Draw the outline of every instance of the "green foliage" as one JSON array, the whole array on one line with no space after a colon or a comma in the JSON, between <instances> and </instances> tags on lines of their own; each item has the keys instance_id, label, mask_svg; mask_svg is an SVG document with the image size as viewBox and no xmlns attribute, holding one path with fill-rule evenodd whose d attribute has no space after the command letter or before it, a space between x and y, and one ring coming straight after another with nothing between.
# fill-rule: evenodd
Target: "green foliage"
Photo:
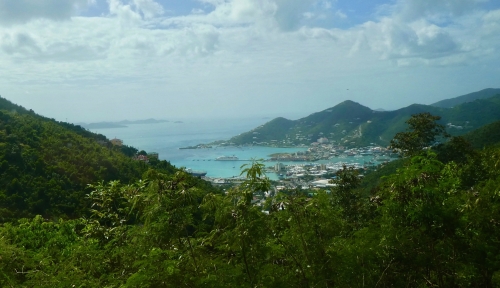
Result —
<instances>
[{"instance_id":1,"label":"green foliage","mask_svg":"<svg viewBox=\"0 0 500 288\"><path fill-rule=\"evenodd\" d=\"M479 149L494 145L498 145L500 142L500 121L497 121L490 124L486 125L467 134L463 136L475 149Z\"/></svg>"},{"instance_id":2,"label":"green foliage","mask_svg":"<svg viewBox=\"0 0 500 288\"><path fill-rule=\"evenodd\" d=\"M120 180L125 183L131 183L139 179L143 173L152 167L168 173L174 173L175 169L169 162L156 160L150 165L137 161L122 153L121 148L111 146L104 136L91 133L79 127L46 119L30 112L14 112L0 111L0 186L0 222L33 216L39 214L47 218L60 217L76 218L85 214L84 208L88 203L85 197L87 184L102 181ZM128 147L128 153L135 149ZM24 111L19 107L17 111Z\"/></svg>"},{"instance_id":3,"label":"green foliage","mask_svg":"<svg viewBox=\"0 0 500 288\"><path fill-rule=\"evenodd\" d=\"M393 140L391 140L390 148L397 151L404 156L414 156L422 152L423 149L434 144L436 137L440 136L447 137L444 127L436 122L442 118L439 116L434 116L429 113L420 113L414 115L406 122L409 127L406 132L400 132L396 134Z\"/></svg>"},{"instance_id":4,"label":"green foliage","mask_svg":"<svg viewBox=\"0 0 500 288\"><path fill-rule=\"evenodd\" d=\"M356 170L345 167L336 173L332 190L275 192L264 172L264 165L258 161L242 166L243 182L222 193L204 181L174 169L168 162L151 160L150 165L133 161L117 147L108 147L54 122L40 121L32 112L0 113L0 169L3 187L0 191L0 213L4 221L25 215L39 214L0 225L0 286L5 287L433 287L499 287L500 280L500 147L475 150L462 138L455 138L433 150L420 150L443 130L432 115L418 115L408 121L415 154L380 168L361 179Z\"/></svg>"},{"instance_id":5,"label":"green foliage","mask_svg":"<svg viewBox=\"0 0 500 288\"><path fill-rule=\"evenodd\" d=\"M464 137L459 136L457 137L452 137L449 141L444 144L438 145L435 149L438 153L438 159L445 163L452 161L459 164L463 164L467 161L469 157L473 157L476 153L471 143L467 141Z\"/></svg>"},{"instance_id":6,"label":"green foliage","mask_svg":"<svg viewBox=\"0 0 500 288\"><path fill-rule=\"evenodd\" d=\"M406 159L397 159L386 163L382 164L378 166L372 167L366 170L364 177L361 180L360 186L360 190L366 195L370 195L374 194L377 189L381 184L385 176L393 174L400 168L404 165Z\"/></svg>"},{"instance_id":7,"label":"green foliage","mask_svg":"<svg viewBox=\"0 0 500 288\"><path fill-rule=\"evenodd\" d=\"M393 174L384 178L373 196L361 193L357 171L350 169L339 170L332 192L318 191L311 198L299 190L265 199L271 201L269 214L263 212L253 201L271 188L259 162L242 167L247 178L242 184L223 193L201 189L198 180L181 170L172 175L150 170L144 174L145 180L130 185L114 181L90 185L88 196L90 219L48 221L39 216L0 227L0 258L0 280L2 284L18 287L66 287L78 284L82 287L297 287L373 287L377 286L406 287L437 286L452 287L475 286L493 287L498 279L500 268L499 228L500 182L500 148L478 152L459 165L452 161L444 165L432 151L411 158ZM470 177L475 170L482 171L477 177Z\"/></svg>"}]
</instances>

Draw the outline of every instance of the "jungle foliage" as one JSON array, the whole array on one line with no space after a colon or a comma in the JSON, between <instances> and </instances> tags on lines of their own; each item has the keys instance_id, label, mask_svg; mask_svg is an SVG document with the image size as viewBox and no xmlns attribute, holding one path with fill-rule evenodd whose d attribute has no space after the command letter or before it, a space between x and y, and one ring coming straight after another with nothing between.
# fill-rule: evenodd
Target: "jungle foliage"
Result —
<instances>
[{"instance_id":1,"label":"jungle foliage","mask_svg":"<svg viewBox=\"0 0 500 288\"><path fill-rule=\"evenodd\" d=\"M313 197L298 190L279 193L265 204L269 209L264 213L261 207L254 205L254 197L270 190L270 183L263 173L263 164L256 162L242 168L247 181L224 192L216 190L182 170L156 169L151 166L139 169L136 162L119 161L123 156L121 152L96 145L69 132L51 125L36 132L37 122L33 120L31 137L25 137L19 131L24 125L7 132L7 126L31 120L3 113L1 122L5 130L3 155L9 166L1 175L9 175L12 163L19 163L19 176L34 175L51 167L50 172L59 175L76 175L66 181L73 186L74 209L81 212L79 217L46 218L37 214L25 199L35 199L22 184L30 180L5 182L19 190L6 190L2 199L19 206L3 206L4 215L22 215L24 210L29 217L17 218L0 226L0 287L499 287L500 280L500 148L491 147L467 152L460 161L454 161L454 154L442 158L440 150L421 150L401 160L400 165L367 192L355 170L346 168L338 172L332 190L318 190ZM98 170L105 165L92 157L78 160L80 172L71 163L70 152L75 146L89 154L101 152L116 169ZM37 195L57 195L67 188L40 188ZM49 136L47 129L55 129L51 140L40 140ZM85 180L92 184L82 190L77 189ZM60 179L54 174L43 174L46 179ZM61 215L67 212L60 206L53 206ZM15 141L8 142L13 130L17 132ZM463 147L462 139L450 147ZM38 157L27 157L27 150Z\"/></svg>"},{"instance_id":2,"label":"jungle foliage","mask_svg":"<svg viewBox=\"0 0 500 288\"><path fill-rule=\"evenodd\" d=\"M132 183L142 178L142 174L152 167L171 173L176 170L169 162L154 159L148 164L131 159L137 152L136 148L125 146L113 146L104 136L92 133L78 126L45 118L0 98L0 222L38 215L48 218L77 218L85 215L85 197L87 184L102 181L120 180L124 183Z\"/></svg>"}]
</instances>

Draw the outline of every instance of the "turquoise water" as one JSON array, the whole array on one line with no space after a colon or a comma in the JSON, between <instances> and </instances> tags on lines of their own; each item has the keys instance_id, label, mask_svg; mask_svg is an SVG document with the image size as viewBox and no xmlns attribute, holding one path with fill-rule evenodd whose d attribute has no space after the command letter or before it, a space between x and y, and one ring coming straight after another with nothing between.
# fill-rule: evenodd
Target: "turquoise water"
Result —
<instances>
[{"instance_id":1,"label":"turquoise water","mask_svg":"<svg viewBox=\"0 0 500 288\"><path fill-rule=\"evenodd\" d=\"M209 149L199 149L191 150L190 156L172 163L183 167L207 171L207 176L212 177L222 177L226 178L240 175L241 167L242 165L251 163L251 159L267 159L272 153L290 153L307 150L304 148L281 148L259 147L254 146L252 147L221 147ZM216 158L221 156L237 156L240 160L238 161L215 161ZM265 162L265 166L274 166L275 162Z\"/></svg>"},{"instance_id":2,"label":"turquoise water","mask_svg":"<svg viewBox=\"0 0 500 288\"><path fill-rule=\"evenodd\" d=\"M182 123L171 122L154 124L130 125L126 128L100 129L93 129L92 132L100 133L111 139L116 137L124 141L125 145L132 146L140 150L159 153L160 159L169 161L175 166L207 171L207 176L227 178L240 175L241 165L251 163L250 161L214 161L219 156L236 156L241 160L266 159L273 153L293 152L307 150L303 148L240 147L222 147L206 149L179 149L179 148L203 143L207 143L217 140L227 140L234 136L252 129L267 122L269 120L252 118L250 119L211 119L187 120ZM318 161L317 163L340 162L352 163L356 162L362 164L369 161L373 157L345 157L331 160ZM285 165L290 164L304 164L304 162L284 162ZM265 166L274 166L275 162L265 162ZM277 179L276 175L270 174L270 178Z\"/></svg>"}]
</instances>

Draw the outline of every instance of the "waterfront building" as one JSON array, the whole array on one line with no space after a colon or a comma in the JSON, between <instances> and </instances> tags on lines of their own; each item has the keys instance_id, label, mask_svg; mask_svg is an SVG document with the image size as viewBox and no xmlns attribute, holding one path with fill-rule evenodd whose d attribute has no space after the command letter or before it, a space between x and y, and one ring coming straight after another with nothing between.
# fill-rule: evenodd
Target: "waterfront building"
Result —
<instances>
[{"instance_id":1,"label":"waterfront building","mask_svg":"<svg viewBox=\"0 0 500 288\"><path fill-rule=\"evenodd\" d=\"M275 171L277 172L284 171L285 169L285 165L282 163L276 163L275 166Z\"/></svg>"}]
</instances>

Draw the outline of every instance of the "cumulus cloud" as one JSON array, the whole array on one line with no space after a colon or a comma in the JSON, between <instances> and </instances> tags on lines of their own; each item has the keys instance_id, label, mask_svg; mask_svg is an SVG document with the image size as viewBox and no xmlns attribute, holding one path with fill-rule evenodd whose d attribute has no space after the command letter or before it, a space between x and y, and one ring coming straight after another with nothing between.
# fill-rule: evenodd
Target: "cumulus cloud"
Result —
<instances>
[{"instance_id":1,"label":"cumulus cloud","mask_svg":"<svg viewBox=\"0 0 500 288\"><path fill-rule=\"evenodd\" d=\"M304 13L306 13L314 1L310 0L276 0L277 10L274 16L279 26L282 30L289 31L299 28L303 19Z\"/></svg>"},{"instance_id":2,"label":"cumulus cloud","mask_svg":"<svg viewBox=\"0 0 500 288\"><path fill-rule=\"evenodd\" d=\"M41 49L39 45L35 39L30 35L26 33L23 32L19 33L8 33L4 34L0 41L0 46L2 50L6 53L10 55L18 54L25 55L32 55L38 53L40 53Z\"/></svg>"},{"instance_id":3,"label":"cumulus cloud","mask_svg":"<svg viewBox=\"0 0 500 288\"><path fill-rule=\"evenodd\" d=\"M250 23L262 23L273 17L277 8L274 2L267 0L232 0L228 1L203 1L214 6L214 10L207 15L207 20L227 25L238 25Z\"/></svg>"},{"instance_id":4,"label":"cumulus cloud","mask_svg":"<svg viewBox=\"0 0 500 288\"><path fill-rule=\"evenodd\" d=\"M122 25L127 26L133 24L138 24L141 22L142 18L138 12L134 11L133 7L129 4L125 4L123 3L119 0L108 0L109 4L109 10L111 15L115 15L119 18Z\"/></svg>"},{"instance_id":5,"label":"cumulus cloud","mask_svg":"<svg viewBox=\"0 0 500 288\"><path fill-rule=\"evenodd\" d=\"M154 59L158 57L163 57L173 55L187 57L196 57L209 55L218 50L220 38L220 32L211 25L194 25L194 26L172 31L157 31L137 30L135 32L116 40L114 49L122 51L122 53L129 53L126 57L131 54L139 57L144 60L148 58Z\"/></svg>"},{"instance_id":6,"label":"cumulus cloud","mask_svg":"<svg viewBox=\"0 0 500 288\"><path fill-rule=\"evenodd\" d=\"M69 62L95 60L103 57L106 48L102 46L90 45L76 41L54 41L54 39L44 40L37 37L26 31L14 31L16 32L5 33L0 39L0 48L3 52L20 61L35 60L40 62L57 61Z\"/></svg>"},{"instance_id":7,"label":"cumulus cloud","mask_svg":"<svg viewBox=\"0 0 500 288\"><path fill-rule=\"evenodd\" d=\"M58 18L39 12L19 22L23 25L0 25L0 84L23 87L26 80L39 85L25 88L36 92L45 87L47 92L70 86L65 94L71 94L71 90L93 93L92 85L104 87L100 95L125 94L132 98L142 94L149 101L148 95L163 95L151 101L177 107L203 107L203 111L220 109L226 103L237 102L246 109L252 104L269 107L300 101L302 106L331 104L333 94L347 93L346 86L363 88L366 95L378 89L394 94L393 86L384 84L394 80L394 72L420 65L423 78L434 79L429 66L438 65L451 70L464 63L471 64L471 59L484 66L498 63L500 40L500 11L474 11L477 0L434 0L394 0L391 12L361 24L354 24L349 28L333 28L335 20L348 17L337 10L341 6L337 1L315 0L199 0L207 5L193 7L193 12L182 15L167 13L159 0L100 0L105 6L98 17L75 17L80 6L91 2L82 0L64 0L70 4ZM312 102L302 95L325 95ZM234 99L236 96L247 99L244 105ZM37 0L48 5L57 1ZM51 21L71 17L72 21ZM320 18L323 14L329 17L324 23ZM423 79L416 86L426 86ZM401 85L399 92L409 90ZM435 21L441 17L449 22ZM25 3L36 0L16 0ZM0 0L3 5L12 1ZM332 25L323 25L327 21Z\"/></svg>"},{"instance_id":8,"label":"cumulus cloud","mask_svg":"<svg viewBox=\"0 0 500 288\"><path fill-rule=\"evenodd\" d=\"M368 41L369 46L374 50L380 53L384 59L402 58L415 58L430 59L448 56L454 53L460 52L461 48L459 44L445 29L429 23L423 20L410 25L393 19L386 18L379 22L370 22L363 25L361 29L365 35L364 40Z\"/></svg>"},{"instance_id":9,"label":"cumulus cloud","mask_svg":"<svg viewBox=\"0 0 500 288\"><path fill-rule=\"evenodd\" d=\"M481 32L487 34L496 34L496 36L500 36L500 9L496 10L490 11L483 16L482 19L484 23L483 29L481 29Z\"/></svg>"},{"instance_id":10,"label":"cumulus cloud","mask_svg":"<svg viewBox=\"0 0 500 288\"><path fill-rule=\"evenodd\" d=\"M208 19L212 18L220 22L236 24L249 23L266 25L268 27L273 26L282 31L294 31L302 26L304 21L311 17L310 8L319 0L201 0L201 2L214 6L214 10L208 15ZM331 3L327 1L321 1L323 9L330 9Z\"/></svg>"},{"instance_id":11,"label":"cumulus cloud","mask_svg":"<svg viewBox=\"0 0 500 288\"><path fill-rule=\"evenodd\" d=\"M37 1L29 0L0 0L0 24L20 24L25 23L33 19L42 18L57 20L64 20L68 19L80 9L82 9L95 2L92 0L35 0Z\"/></svg>"},{"instance_id":12,"label":"cumulus cloud","mask_svg":"<svg viewBox=\"0 0 500 288\"><path fill-rule=\"evenodd\" d=\"M146 19L150 19L158 15L164 14L164 10L162 6L158 3L152 0L133 0L133 1L134 6L138 8L137 9Z\"/></svg>"}]
</instances>

